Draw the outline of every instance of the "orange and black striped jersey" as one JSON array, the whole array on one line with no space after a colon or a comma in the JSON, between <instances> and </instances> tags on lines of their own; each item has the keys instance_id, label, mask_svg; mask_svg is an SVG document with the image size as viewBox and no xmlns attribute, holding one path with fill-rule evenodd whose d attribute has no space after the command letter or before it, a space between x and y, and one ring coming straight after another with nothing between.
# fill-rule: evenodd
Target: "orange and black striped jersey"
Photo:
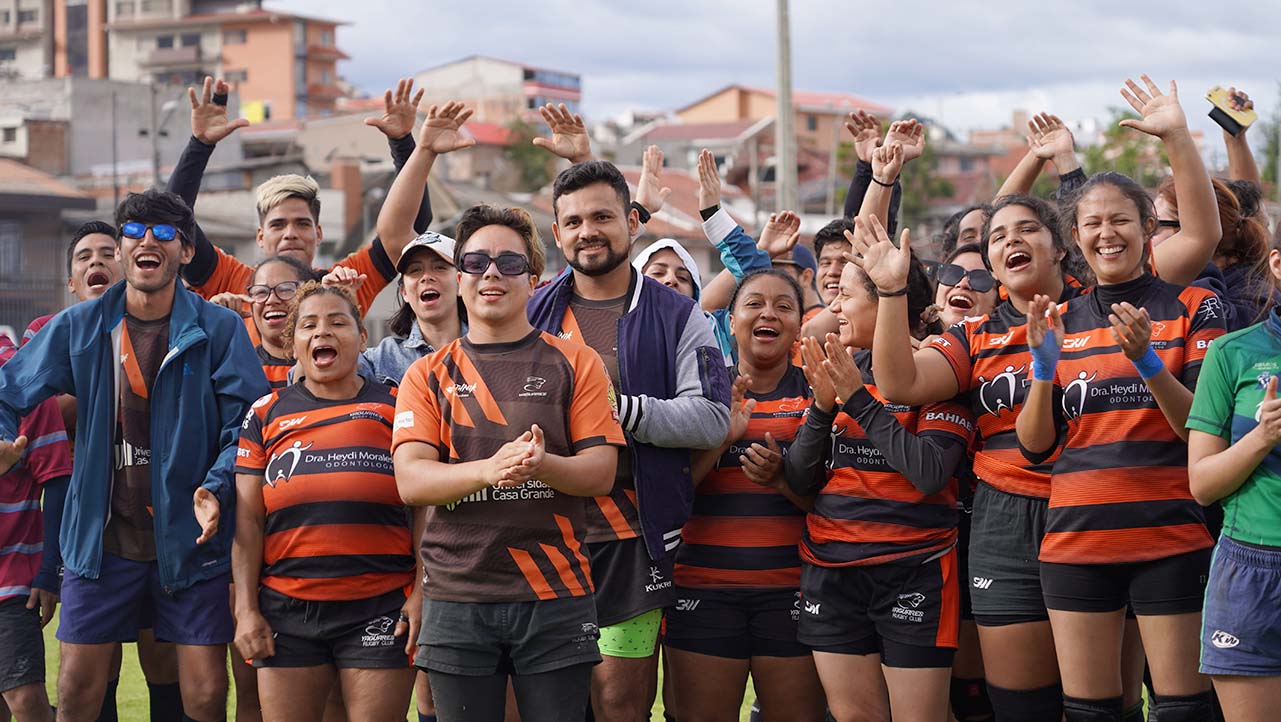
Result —
<instances>
[{"instance_id":1,"label":"orange and black striped jersey","mask_svg":"<svg viewBox=\"0 0 1281 722\"><path fill-rule=\"evenodd\" d=\"M832 425L827 478L807 519L801 547L802 560L818 566L873 565L923 557L947 549L955 543L957 534L957 499L956 464L962 459L975 431L971 413L960 399L917 407L889 403L878 394L872 375L870 352L860 351L854 357L863 374L864 389L843 406ZM927 454L942 458L953 452L955 459L950 468L936 464L935 472L942 475L940 492L925 494L907 478L924 470L918 457Z\"/></svg>"},{"instance_id":2,"label":"orange and black striped jersey","mask_svg":"<svg viewBox=\"0 0 1281 722\"><path fill-rule=\"evenodd\" d=\"M1050 497L1050 474L1054 456L1033 464L1020 451L1015 426L1016 419L1031 384L1031 356L1027 343L1026 317L1008 301L1002 303L988 316L967 318L953 325L927 347L940 351L953 370L959 391L967 395L977 426L978 437L973 460L973 472L976 477L1005 493L1042 498ZM1059 301L1064 302L1083 294L1079 285L1066 285Z\"/></svg>"},{"instance_id":3,"label":"orange and black striped jersey","mask_svg":"<svg viewBox=\"0 0 1281 722\"><path fill-rule=\"evenodd\" d=\"M626 308L626 297L604 301L593 301L573 296L565 311L561 325L560 338L584 344L596 351L604 361L615 393L620 393L621 386L617 345L619 322ZM586 525L587 531L586 542L593 543L631 539L642 535L631 453L623 452L620 456L614 485L610 494L596 497L587 509Z\"/></svg>"},{"instance_id":4,"label":"orange and black striped jersey","mask_svg":"<svg viewBox=\"0 0 1281 722\"><path fill-rule=\"evenodd\" d=\"M778 491L754 483L744 475L739 458L754 442L764 445L767 432L786 453L810 403L811 391L800 367L790 366L774 391L764 394L747 393L746 397L757 402L742 438L730 446L697 489L691 516L682 529L683 544L677 550L674 573L676 583L684 587L738 589L799 588L800 571L798 546L805 523L805 513Z\"/></svg>"},{"instance_id":5,"label":"orange and black striped jersey","mask_svg":"<svg viewBox=\"0 0 1281 722\"><path fill-rule=\"evenodd\" d=\"M1111 304L1126 300L1148 312L1152 321L1151 346L1170 372L1187 387L1194 388L1201 364L1212 341L1225 333L1225 317L1220 299L1210 291L1193 287L1181 288L1147 275L1125 284L1099 287L1061 308L1066 332L1055 378L1056 396L1064 429L1063 448L1054 464L1048 513L1040 557L1042 561L1081 564L1103 564L1148 561L1212 546L1202 511L1190 494L1187 472L1187 447L1169 424L1139 373L1114 339L1109 318Z\"/></svg>"},{"instance_id":6,"label":"orange and black striped jersey","mask_svg":"<svg viewBox=\"0 0 1281 722\"><path fill-rule=\"evenodd\" d=\"M377 238L373 244L361 248L334 264L351 268L367 277L355 294L362 314L366 314L380 291L398 276L394 265ZM223 292L244 294L252 283L255 268L214 246L217 256L214 268L206 280L198 286L194 286L190 289L207 300ZM252 318L247 317L245 323L252 342L257 345L261 339ZM314 269L319 273L327 273L329 269Z\"/></svg>"},{"instance_id":7,"label":"orange and black striped jersey","mask_svg":"<svg viewBox=\"0 0 1281 722\"><path fill-rule=\"evenodd\" d=\"M535 330L517 342L475 345L463 337L411 365L400 384L392 450L407 442L427 443L438 450L442 462L455 463L484 460L537 423L544 432L546 453L567 456L598 445L625 446L607 374L600 356L590 348ZM584 541L586 500L558 491L536 479L514 488L489 487L449 505L430 507L420 551L426 567L425 594L432 599L469 602L516 602L583 596L594 591Z\"/></svg>"},{"instance_id":8,"label":"orange and black striped jersey","mask_svg":"<svg viewBox=\"0 0 1281 722\"><path fill-rule=\"evenodd\" d=\"M282 389L289 385L289 372L296 365L294 361L278 358L270 354L260 343L256 349L262 368L270 387L274 391Z\"/></svg>"},{"instance_id":9,"label":"orange and black striped jersey","mask_svg":"<svg viewBox=\"0 0 1281 722\"><path fill-rule=\"evenodd\" d=\"M398 495L390 452L395 403L394 389L368 380L357 396L348 400L318 399L300 383L260 398L248 412L240 433L236 472L261 478L265 515L262 584L292 598L325 601L365 599L413 584L415 573L414 543L411 537L411 515Z\"/></svg>"}]
</instances>

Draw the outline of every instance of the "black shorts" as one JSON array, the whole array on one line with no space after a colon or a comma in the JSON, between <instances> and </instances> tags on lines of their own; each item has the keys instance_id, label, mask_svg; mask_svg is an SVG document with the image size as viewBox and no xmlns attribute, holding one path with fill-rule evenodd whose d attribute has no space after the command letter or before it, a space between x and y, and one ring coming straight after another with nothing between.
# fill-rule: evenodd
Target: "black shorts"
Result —
<instances>
[{"instance_id":1,"label":"black shorts","mask_svg":"<svg viewBox=\"0 0 1281 722\"><path fill-rule=\"evenodd\" d=\"M718 657L736 659L749 659L753 657L801 657L810 655L810 649L797 640L797 629L800 612L800 594L798 590L727 590L678 587L676 605L665 614L664 645L675 649Z\"/></svg>"},{"instance_id":2,"label":"black shorts","mask_svg":"<svg viewBox=\"0 0 1281 722\"><path fill-rule=\"evenodd\" d=\"M296 599L264 587L259 592L260 611L273 631L275 654L270 658L252 660L255 668L287 668L332 665L338 668L372 669L403 668L411 666L405 651L408 635L393 636L406 596L402 589L372 598L349 601L309 601Z\"/></svg>"},{"instance_id":3,"label":"black shorts","mask_svg":"<svg viewBox=\"0 0 1281 722\"><path fill-rule=\"evenodd\" d=\"M1200 612L1204 600L1212 549L1206 549L1146 562L1115 564L1083 565L1042 562L1042 580L1047 608L1062 611L1085 612L1109 612L1125 608L1128 601L1137 616L1156 616Z\"/></svg>"},{"instance_id":4,"label":"black shorts","mask_svg":"<svg viewBox=\"0 0 1281 722\"><path fill-rule=\"evenodd\" d=\"M598 621L600 627L608 627L633 618L645 612L673 606L676 596L673 579L673 560L671 556L659 561L651 560L642 537L631 539L588 544Z\"/></svg>"},{"instance_id":5,"label":"black shorts","mask_svg":"<svg viewBox=\"0 0 1281 722\"><path fill-rule=\"evenodd\" d=\"M963 580L970 594L973 617L980 626L995 626L1048 620L1041 584L1039 551L1045 528L1048 500L1006 493L980 481L975 494L968 549L968 570Z\"/></svg>"},{"instance_id":6,"label":"black shorts","mask_svg":"<svg viewBox=\"0 0 1281 722\"><path fill-rule=\"evenodd\" d=\"M0 693L31 684L43 684L45 680L45 656L39 609L26 609L28 596L21 596L0 601Z\"/></svg>"},{"instance_id":7,"label":"black shorts","mask_svg":"<svg viewBox=\"0 0 1281 722\"><path fill-rule=\"evenodd\" d=\"M553 671L585 663L597 664L601 659L597 641L600 635L596 620L596 607L592 596L587 596L536 601L500 603L475 603L425 599L416 665L430 672L469 676L487 676L502 673L529 675Z\"/></svg>"},{"instance_id":8,"label":"black shorts","mask_svg":"<svg viewBox=\"0 0 1281 722\"><path fill-rule=\"evenodd\" d=\"M956 576L956 551L952 549L927 561L846 567L825 567L803 564L801 582L802 610L797 639L817 652L862 655L880 653L885 666L911 668L950 667L957 645L959 618L959 592Z\"/></svg>"}]
</instances>

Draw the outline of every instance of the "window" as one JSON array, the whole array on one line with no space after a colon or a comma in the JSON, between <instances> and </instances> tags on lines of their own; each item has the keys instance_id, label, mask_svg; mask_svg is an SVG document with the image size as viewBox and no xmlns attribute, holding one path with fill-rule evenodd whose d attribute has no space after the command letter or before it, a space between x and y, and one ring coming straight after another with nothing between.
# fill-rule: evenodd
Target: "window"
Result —
<instances>
[{"instance_id":1,"label":"window","mask_svg":"<svg viewBox=\"0 0 1281 722\"><path fill-rule=\"evenodd\" d=\"M136 4L134 0L119 0L115 5L116 17L131 17L135 14Z\"/></svg>"},{"instance_id":2,"label":"window","mask_svg":"<svg viewBox=\"0 0 1281 722\"><path fill-rule=\"evenodd\" d=\"M180 43L182 47L197 47L200 45L201 37L200 33L185 33L180 36Z\"/></svg>"},{"instance_id":3,"label":"window","mask_svg":"<svg viewBox=\"0 0 1281 722\"><path fill-rule=\"evenodd\" d=\"M161 35L156 37L156 47L162 49L169 49L174 47L174 35Z\"/></svg>"},{"instance_id":4,"label":"window","mask_svg":"<svg viewBox=\"0 0 1281 722\"><path fill-rule=\"evenodd\" d=\"M0 223L0 268L11 269L21 269L23 260L22 246L23 232L22 225L17 222L7 221Z\"/></svg>"},{"instance_id":5,"label":"window","mask_svg":"<svg viewBox=\"0 0 1281 722\"><path fill-rule=\"evenodd\" d=\"M141 12L146 13L162 13L167 14L171 13L173 9L172 4L172 0L141 0Z\"/></svg>"},{"instance_id":6,"label":"window","mask_svg":"<svg viewBox=\"0 0 1281 722\"><path fill-rule=\"evenodd\" d=\"M806 119L806 127L809 132L817 131L818 119L816 115L808 114Z\"/></svg>"},{"instance_id":7,"label":"window","mask_svg":"<svg viewBox=\"0 0 1281 722\"><path fill-rule=\"evenodd\" d=\"M320 33L319 45L328 47L333 45L333 31L325 30Z\"/></svg>"},{"instance_id":8,"label":"window","mask_svg":"<svg viewBox=\"0 0 1281 722\"><path fill-rule=\"evenodd\" d=\"M229 83L247 82L248 78L248 70L228 70L225 74L224 79Z\"/></svg>"},{"instance_id":9,"label":"window","mask_svg":"<svg viewBox=\"0 0 1281 722\"><path fill-rule=\"evenodd\" d=\"M16 60L16 48L10 47L0 47L0 61L11 61Z\"/></svg>"},{"instance_id":10,"label":"window","mask_svg":"<svg viewBox=\"0 0 1281 722\"><path fill-rule=\"evenodd\" d=\"M30 10L19 10L18 15L18 24L36 24L38 17L38 11L32 9Z\"/></svg>"},{"instance_id":11,"label":"window","mask_svg":"<svg viewBox=\"0 0 1281 722\"><path fill-rule=\"evenodd\" d=\"M223 33L223 43L226 45L236 45L245 44L247 41L247 30L230 30Z\"/></svg>"},{"instance_id":12,"label":"window","mask_svg":"<svg viewBox=\"0 0 1281 722\"><path fill-rule=\"evenodd\" d=\"M14 143L17 139L17 127L5 127L2 131L2 141L5 143Z\"/></svg>"},{"instance_id":13,"label":"window","mask_svg":"<svg viewBox=\"0 0 1281 722\"><path fill-rule=\"evenodd\" d=\"M11 10L0 10L0 25L9 25L12 19Z\"/></svg>"},{"instance_id":14,"label":"window","mask_svg":"<svg viewBox=\"0 0 1281 722\"><path fill-rule=\"evenodd\" d=\"M973 170L974 162L973 158L963 156L959 160L960 172L969 172Z\"/></svg>"},{"instance_id":15,"label":"window","mask_svg":"<svg viewBox=\"0 0 1281 722\"><path fill-rule=\"evenodd\" d=\"M321 83L324 85L331 85L333 80L332 73L328 70L324 70L321 74Z\"/></svg>"}]
</instances>

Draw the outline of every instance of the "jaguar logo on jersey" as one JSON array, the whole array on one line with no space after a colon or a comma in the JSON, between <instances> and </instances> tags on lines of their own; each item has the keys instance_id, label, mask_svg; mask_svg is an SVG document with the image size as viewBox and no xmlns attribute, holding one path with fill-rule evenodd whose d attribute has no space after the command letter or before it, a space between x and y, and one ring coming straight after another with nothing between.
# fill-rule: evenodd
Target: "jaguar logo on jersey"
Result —
<instances>
[{"instance_id":1,"label":"jaguar logo on jersey","mask_svg":"<svg viewBox=\"0 0 1281 722\"><path fill-rule=\"evenodd\" d=\"M547 382L545 378L534 376L529 376L526 380L521 396L530 396L534 395L543 396L547 394L541 390Z\"/></svg>"},{"instance_id":2,"label":"jaguar logo on jersey","mask_svg":"<svg viewBox=\"0 0 1281 722\"><path fill-rule=\"evenodd\" d=\"M1061 406L1066 419L1076 419L1083 413L1085 404L1089 391L1089 385L1097 376L1097 372L1087 376L1086 371L1080 371L1077 377L1064 388Z\"/></svg>"},{"instance_id":3,"label":"jaguar logo on jersey","mask_svg":"<svg viewBox=\"0 0 1281 722\"><path fill-rule=\"evenodd\" d=\"M266 466L264 474L264 482L273 489L278 483L286 482L290 480L302 458L302 453L312 447L313 443L309 443L304 447L300 441L295 441L291 447L278 454L273 452L272 457Z\"/></svg>"},{"instance_id":4,"label":"jaguar logo on jersey","mask_svg":"<svg viewBox=\"0 0 1281 722\"><path fill-rule=\"evenodd\" d=\"M1016 401L1016 391L1026 370L1026 366L1016 368L1011 365L990 380L983 379L980 375L979 401L986 412L993 416L999 416L1002 410L1012 410ZM1027 383L1025 378L1021 381L1025 387Z\"/></svg>"}]
</instances>

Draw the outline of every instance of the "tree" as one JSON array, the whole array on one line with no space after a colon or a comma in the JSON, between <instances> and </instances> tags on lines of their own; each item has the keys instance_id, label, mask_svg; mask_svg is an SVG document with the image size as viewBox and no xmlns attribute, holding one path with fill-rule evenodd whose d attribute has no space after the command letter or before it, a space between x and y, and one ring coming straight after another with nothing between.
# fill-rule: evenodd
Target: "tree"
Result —
<instances>
[{"instance_id":1,"label":"tree","mask_svg":"<svg viewBox=\"0 0 1281 722\"><path fill-rule=\"evenodd\" d=\"M946 198L955 194L955 187L949 180L936 176L938 159L931 142L927 141L923 152L920 157L905 165L900 175L900 180L902 192L900 208L901 227L917 227L923 224L928 214L929 201L936 198Z\"/></svg>"},{"instance_id":2,"label":"tree","mask_svg":"<svg viewBox=\"0 0 1281 722\"><path fill-rule=\"evenodd\" d=\"M518 171L520 184L523 190L533 192L543 187L552 180L554 157L538 146L533 145L532 140L540 135L534 126L518 118L510 122L507 127L511 132L510 143L504 151L507 159Z\"/></svg>"},{"instance_id":3,"label":"tree","mask_svg":"<svg viewBox=\"0 0 1281 722\"><path fill-rule=\"evenodd\" d=\"M1281 149L1281 83L1278 83L1278 99L1270 117L1266 122L1259 122L1255 130L1249 131L1253 134L1257 133L1256 138L1261 138L1260 151L1263 156L1260 166L1262 180L1265 185L1271 184L1272 188L1278 190L1273 192L1281 192L1281 185L1278 174L1281 170L1278 166Z\"/></svg>"},{"instance_id":4,"label":"tree","mask_svg":"<svg viewBox=\"0 0 1281 722\"><path fill-rule=\"evenodd\" d=\"M1128 176L1148 188L1156 188L1167 174L1169 163L1164 148L1158 138L1118 125L1122 119L1139 119L1138 114L1112 106L1110 110L1111 117L1101 143L1088 147L1085 151L1082 165L1087 176L1106 171L1115 171Z\"/></svg>"}]
</instances>

